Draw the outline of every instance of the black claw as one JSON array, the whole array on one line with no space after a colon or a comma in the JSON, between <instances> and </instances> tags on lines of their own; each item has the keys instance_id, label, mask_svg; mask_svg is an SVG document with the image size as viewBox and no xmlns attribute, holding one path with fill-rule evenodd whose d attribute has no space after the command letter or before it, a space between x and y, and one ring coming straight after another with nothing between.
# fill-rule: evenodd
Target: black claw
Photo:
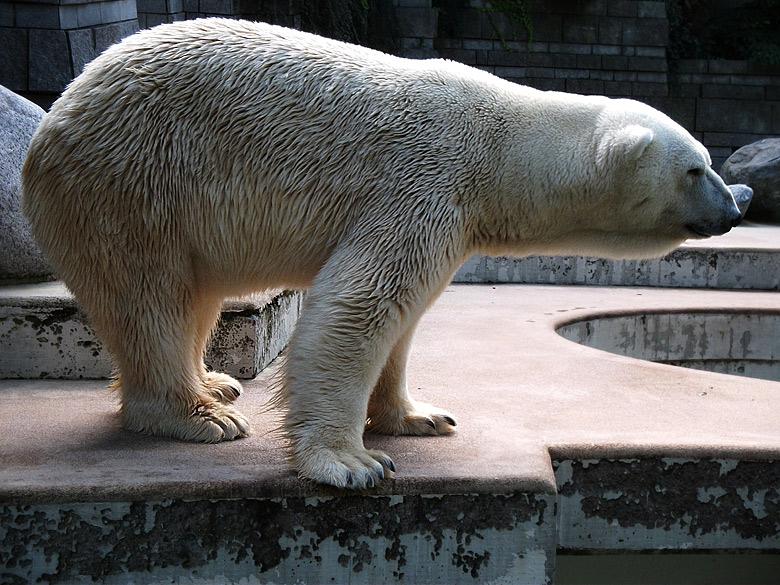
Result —
<instances>
[{"instance_id":1,"label":"black claw","mask_svg":"<svg viewBox=\"0 0 780 585\"><path fill-rule=\"evenodd\" d=\"M369 475L367 478L367 483L366 481L367 488L372 488L375 486L375 482L373 476Z\"/></svg>"},{"instance_id":2,"label":"black claw","mask_svg":"<svg viewBox=\"0 0 780 585\"><path fill-rule=\"evenodd\" d=\"M427 424L434 429L436 428L435 422L431 419L429 417L426 421Z\"/></svg>"},{"instance_id":3,"label":"black claw","mask_svg":"<svg viewBox=\"0 0 780 585\"><path fill-rule=\"evenodd\" d=\"M233 393L236 398L238 398L241 394L241 390L238 388L233 386L229 386L230 389Z\"/></svg>"},{"instance_id":4,"label":"black claw","mask_svg":"<svg viewBox=\"0 0 780 585\"><path fill-rule=\"evenodd\" d=\"M382 468L380 468L378 472L378 475L380 480L384 480L385 478L384 469Z\"/></svg>"},{"instance_id":5,"label":"black claw","mask_svg":"<svg viewBox=\"0 0 780 585\"><path fill-rule=\"evenodd\" d=\"M457 426L457 424L455 420L452 417L446 416L444 418L447 423L451 426Z\"/></svg>"},{"instance_id":6,"label":"black claw","mask_svg":"<svg viewBox=\"0 0 780 585\"><path fill-rule=\"evenodd\" d=\"M394 463L391 459L387 458L385 462L385 465L390 471L395 472L396 470Z\"/></svg>"},{"instance_id":7,"label":"black claw","mask_svg":"<svg viewBox=\"0 0 780 585\"><path fill-rule=\"evenodd\" d=\"M354 485L354 477L352 473L350 471L347 475L347 485L352 486L350 485Z\"/></svg>"}]
</instances>

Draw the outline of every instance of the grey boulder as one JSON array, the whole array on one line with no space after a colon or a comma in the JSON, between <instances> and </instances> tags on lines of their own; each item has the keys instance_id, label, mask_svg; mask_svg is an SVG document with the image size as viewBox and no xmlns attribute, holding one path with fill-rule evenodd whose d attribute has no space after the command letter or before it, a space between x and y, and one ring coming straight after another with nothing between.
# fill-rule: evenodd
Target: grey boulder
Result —
<instances>
[{"instance_id":1,"label":"grey boulder","mask_svg":"<svg viewBox=\"0 0 780 585\"><path fill-rule=\"evenodd\" d=\"M31 235L28 223L21 213L19 205L20 174L30 140L45 112L38 106L0 85L0 282L37 281L53 279L53 271Z\"/></svg>"},{"instance_id":2,"label":"grey boulder","mask_svg":"<svg viewBox=\"0 0 780 585\"><path fill-rule=\"evenodd\" d=\"M753 197L753 191L749 186L742 184L733 184L727 186L731 192L740 213L741 219L744 219Z\"/></svg>"},{"instance_id":3,"label":"grey boulder","mask_svg":"<svg viewBox=\"0 0 780 585\"><path fill-rule=\"evenodd\" d=\"M748 220L776 223L780 222L780 138L769 138L745 146L736 151L724 164L720 173L723 179L727 184L738 183L747 185L753 189L753 198L746 216Z\"/></svg>"}]
</instances>

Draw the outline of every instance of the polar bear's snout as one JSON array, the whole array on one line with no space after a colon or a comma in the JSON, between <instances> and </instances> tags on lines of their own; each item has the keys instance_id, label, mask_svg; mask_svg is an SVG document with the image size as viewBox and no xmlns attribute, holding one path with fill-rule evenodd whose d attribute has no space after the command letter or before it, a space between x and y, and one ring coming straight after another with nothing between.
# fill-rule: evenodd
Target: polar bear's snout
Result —
<instances>
[{"instance_id":1,"label":"polar bear's snout","mask_svg":"<svg viewBox=\"0 0 780 585\"><path fill-rule=\"evenodd\" d=\"M732 225L732 227L736 227L744 218L753 196L753 190L749 186L742 184L728 185L729 189L739 210L740 214L739 218Z\"/></svg>"},{"instance_id":2,"label":"polar bear's snout","mask_svg":"<svg viewBox=\"0 0 780 585\"><path fill-rule=\"evenodd\" d=\"M703 205L698 209L695 220L688 222L686 226L696 237L701 238L723 235L742 222L753 195L752 189L746 185L733 185L727 186L712 170L707 173L704 189Z\"/></svg>"}]
</instances>

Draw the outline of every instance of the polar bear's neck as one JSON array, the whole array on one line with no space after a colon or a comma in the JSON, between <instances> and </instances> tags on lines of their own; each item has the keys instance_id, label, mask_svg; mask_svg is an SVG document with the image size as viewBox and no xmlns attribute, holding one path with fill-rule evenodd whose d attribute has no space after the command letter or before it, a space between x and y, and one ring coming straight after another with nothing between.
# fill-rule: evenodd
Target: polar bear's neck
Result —
<instances>
[{"instance_id":1,"label":"polar bear's neck","mask_svg":"<svg viewBox=\"0 0 780 585\"><path fill-rule=\"evenodd\" d=\"M483 218L482 234L476 237L476 247L490 253L530 254L556 250L566 235L583 229L580 222L596 213L605 188L609 188L610 178L600 171L595 163L595 153L599 140L597 132L599 116L609 102L606 98L578 96L553 92L544 92L509 84L502 88L500 105L507 123L499 133L501 148L497 149L496 190L497 201L484 200L478 215Z\"/></svg>"}]
</instances>

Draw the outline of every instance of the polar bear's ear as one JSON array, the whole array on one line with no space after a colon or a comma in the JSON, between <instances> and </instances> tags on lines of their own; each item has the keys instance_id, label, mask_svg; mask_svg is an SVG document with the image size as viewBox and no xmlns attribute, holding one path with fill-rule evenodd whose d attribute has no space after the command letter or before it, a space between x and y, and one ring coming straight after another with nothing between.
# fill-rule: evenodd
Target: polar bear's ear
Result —
<instances>
[{"instance_id":1,"label":"polar bear's ear","mask_svg":"<svg viewBox=\"0 0 780 585\"><path fill-rule=\"evenodd\" d=\"M598 149L598 162L603 165L628 159L634 162L639 159L653 140L654 135L651 129L638 125L630 125L609 133L602 140Z\"/></svg>"}]
</instances>

